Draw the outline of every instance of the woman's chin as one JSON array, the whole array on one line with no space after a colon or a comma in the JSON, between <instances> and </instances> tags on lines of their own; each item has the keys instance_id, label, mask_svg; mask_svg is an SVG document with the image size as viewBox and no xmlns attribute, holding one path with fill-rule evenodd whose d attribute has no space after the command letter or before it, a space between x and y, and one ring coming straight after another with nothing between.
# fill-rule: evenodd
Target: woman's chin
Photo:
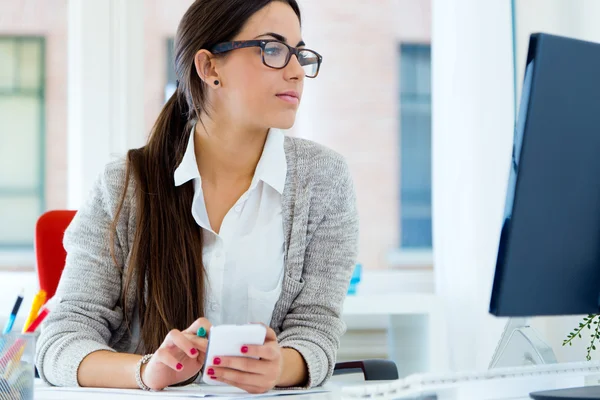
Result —
<instances>
[{"instance_id":1,"label":"woman's chin","mask_svg":"<svg viewBox=\"0 0 600 400\"><path fill-rule=\"evenodd\" d=\"M279 118L271 122L270 126L274 128L286 130L291 128L294 125L296 117L296 113L295 112L291 113L284 113L280 114Z\"/></svg>"}]
</instances>

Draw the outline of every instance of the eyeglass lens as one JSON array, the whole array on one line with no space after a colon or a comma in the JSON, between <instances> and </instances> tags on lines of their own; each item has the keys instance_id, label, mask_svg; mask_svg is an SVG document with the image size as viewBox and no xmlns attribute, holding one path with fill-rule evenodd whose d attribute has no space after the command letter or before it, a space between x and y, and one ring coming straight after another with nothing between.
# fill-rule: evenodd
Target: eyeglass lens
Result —
<instances>
[{"instance_id":1,"label":"eyeglass lens","mask_svg":"<svg viewBox=\"0 0 600 400\"><path fill-rule=\"evenodd\" d=\"M264 60L267 65L276 68L282 68L285 66L289 51L288 47L281 43L277 42L270 42L266 44L264 51ZM313 77L316 75L318 67L318 58L316 54L309 50L300 50L298 56L298 61L303 68L307 77Z\"/></svg>"}]
</instances>

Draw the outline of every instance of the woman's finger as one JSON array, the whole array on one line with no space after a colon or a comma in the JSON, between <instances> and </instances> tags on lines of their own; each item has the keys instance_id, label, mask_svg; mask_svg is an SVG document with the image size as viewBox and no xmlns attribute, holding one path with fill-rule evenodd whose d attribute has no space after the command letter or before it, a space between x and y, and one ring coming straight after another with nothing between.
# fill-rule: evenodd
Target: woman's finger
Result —
<instances>
[{"instance_id":1,"label":"woman's finger","mask_svg":"<svg viewBox=\"0 0 600 400\"><path fill-rule=\"evenodd\" d=\"M169 332L161 346L163 348L169 348L176 347L178 348L191 358L198 357L199 351L196 347L196 343L188 339L185 334L178 330L174 329Z\"/></svg>"},{"instance_id":2,"label":"woman's finger","mask_svg":"<svg viewBox=\"0 0 600 400\"><path fill-rule=\"evenodd\" d=\"M278 360L281 355L280 349L279 349L277 344L267 344L263 345L248 345L242 346L241 351L245 356L253 357L258 358L265 360L272 361Z\"/></svg>"},{"instance_id":3,"label":"woman's finger","mask_svg":"<svg viewBox=\"0 0 600 400\"><path fill-rule=\"evenodd\" d=\"M244 372L232 369L227 368L223 368L215 366L208 367L213 370L206 373L211 377L215 377L219 380L226 380L230 382L234 382L236 387L247 386L259 386L261 381L263 377L257 374L253 373ZM211 371L214 374L210 374Z\"/></svg>"},{"instance_id":4,"label":"woman's finger","mask_svg":"<svg viewBox=\"0 0 600 400\"><path fill-rule=\"evenodd\" d=\"M277 341L277 337L275 331L271 328L265 324L261 322L252 322L252 324L259 324L265 327L267 331L266 334L265 341Z\"/></svg>"},{"instance_id":5,"label":"woman's finger","mask_svg":"<svg viewBox=\"0 0 600 400\"><path fill-rule=\"evenodd\" d=\"M207 335L212 325L206 318L199 318L191 324L188 328L183 331L186 333L197 334L198 330L198 329L203 328L206 332Z\"/></svg>"},{"instance_id":6,"label":"woman's finger","mask_svg":"<svg viewBox=\"0 0 600 400\"><path fill-rule=\"evenodd\" d=\"M180 363L178 359L166 348L160 348L153 354L152 358L157 362L159 362L176 371L182 371L184 367L182 363Z\"/></svg>"},{"instance_id":7,"label":"woman's finger","mask_svg":"<svg viewBox=\"0 0 600 400\"><path fill-rule=\"evenodd\" d=\"M194 344L195 348L201 352L202 353L206 353L208 345L208 339L199 337L195 334L185 332L183 333L188 340Z\"/></svg>"},{"instance_id":8,"label":"woman's finger","mask_svg":"<svg viewBox=\"0 0 600 400\"><path fill-rule=\"evenodd\" d=\"M265 340L266 341L277 341L277 337L274 330L271 328L265 325L265 326L267 329Z\"/></svg>"},{"instance_id":9,"label":"woman's finger","mask_svg":"<svg viewBox=\"0 0 600 400\"><path fill-rule=\"evenodd\" d=\"M227 368L249 373L258 374L262 372L264 365L264 361L245 357L226 356L228 357L216 357L220 359L219 360L218 367L223 368ZM212 366L217 365L214 360L209 360L208 364Z\"/></svg>"}]
</instances>

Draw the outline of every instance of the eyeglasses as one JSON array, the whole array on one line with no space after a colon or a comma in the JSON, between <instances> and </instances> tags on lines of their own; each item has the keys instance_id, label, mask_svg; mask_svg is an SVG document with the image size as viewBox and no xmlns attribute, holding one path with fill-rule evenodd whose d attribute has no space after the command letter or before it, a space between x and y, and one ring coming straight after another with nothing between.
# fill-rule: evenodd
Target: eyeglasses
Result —
<instances>
[{"instance_id":1,"label":"eyeglasses","mask_svg":"<svg viewBox=\"0 0 600 400\"><path fill-rule=\"evenodd\" d=\"M212 54L218 54L242 48L257 47L261 47L262 60L263 64L271 68L278 69L284 69L288 64L292 55L296 55L299 62L305 72L305 76L309 78L315 78L318 74L322 60L322 56L315 51L303 48L300 49L292 47L280 41L274 40L249 40L247 41L236 41L217 44L212 50Z\"/></svg>"}]
</instances>

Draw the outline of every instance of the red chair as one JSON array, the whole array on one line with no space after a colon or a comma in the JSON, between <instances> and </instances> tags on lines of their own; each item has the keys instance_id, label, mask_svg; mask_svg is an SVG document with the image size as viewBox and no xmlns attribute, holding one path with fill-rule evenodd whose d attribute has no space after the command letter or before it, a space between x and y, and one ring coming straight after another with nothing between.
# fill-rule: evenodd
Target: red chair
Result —
<instances>
[{"instance_id":1,"label":"red chair","mask_svg":"<svg viewBox=\"0 0 600 400\"><path fill-rule=\"evenodd\" d=\"M71 222L76 212L71 210L55 210L47 212L40 216L36 224L35 231L35 252L37 263L37 271L40 288L46 291L48 300L54 295L56 290L65 264L66 256L66 252L62 243L65 231Z\"/></svg>"}]
</instances>

